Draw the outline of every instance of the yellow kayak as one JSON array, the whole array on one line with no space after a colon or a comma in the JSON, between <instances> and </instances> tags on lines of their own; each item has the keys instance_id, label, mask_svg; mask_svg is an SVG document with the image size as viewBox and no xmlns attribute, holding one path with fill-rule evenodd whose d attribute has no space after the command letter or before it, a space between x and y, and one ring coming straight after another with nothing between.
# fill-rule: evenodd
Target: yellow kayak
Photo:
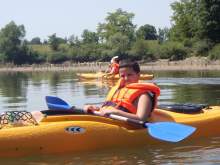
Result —
<instances>
[{"instance_id":1,"label":"yellow kayak","mask_svg":"<svg viewBox=\"0 0 220 165\"><path fill-rule=\"evenodd\" d=\"M77 73L77 76L81 79L98 79L111 80L115 80L119 79L119 75L118 74L116 75L109 76L102 72L98 72L100 73ZM154 75L152 74L141 74L140 77L141 80L150 80L154 78Z\"/></svg>"},{"instance_id":2,"label":"yellow kayak","mask_svg":"<svg viewBox=\"0 0 220 165\"><path fill-rule=\"evenodd\" d=\"M126 122L120 121L98 116L90 115L72 115L63 115L47 116L37 125L6 128L2 128L0 131L0 156L3 157L50 154L67 153L67 152L74 153L99 150L103 149L135 147L149 145L153 145L161 143L168 143L154 138L149 135L146 130L147 129L140 126L129 124ZM220 136L220 127L217 126L220 124L220 106L213 106L208 108L205 108L193 114L189 114L174 112L158 109L153 112L149 122L153 123L163 121L168 121L186 124L197 128L195 132L182 141L189 141L197 138L215 136Z\"/></svg>"}]
</instances>

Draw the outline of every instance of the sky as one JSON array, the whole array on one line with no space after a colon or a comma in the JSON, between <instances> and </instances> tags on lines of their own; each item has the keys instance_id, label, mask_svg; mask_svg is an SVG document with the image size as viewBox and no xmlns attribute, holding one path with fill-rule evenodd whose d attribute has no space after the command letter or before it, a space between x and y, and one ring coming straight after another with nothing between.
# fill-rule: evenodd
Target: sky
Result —
<instances>
[{"instance_id":1,"label":"sky","mask_svg":"<svg viewBox=\"0 0 220 165\"><path fill-rule=\"evenodd\" d=\"M131 13L134 13L133 24L137 25L137 28L143 25L148 24L155 26L156 29L161 28L167 27L171 27L171 21L172 11L170 5L177 0L0 0L0 29L6 26L9 22L14 21L18 25L24 25L26 32L25 38L29 40L35 37L39 37L43 40L49 38L47 37L55 33L57 37L69 37L73 35L80 37L84 29L88 29L90 31L96 32L97 27L98 23L106 23L105 19L109 13L115 12L119 7L124 11Z\"/></svg>"}]
</instances>

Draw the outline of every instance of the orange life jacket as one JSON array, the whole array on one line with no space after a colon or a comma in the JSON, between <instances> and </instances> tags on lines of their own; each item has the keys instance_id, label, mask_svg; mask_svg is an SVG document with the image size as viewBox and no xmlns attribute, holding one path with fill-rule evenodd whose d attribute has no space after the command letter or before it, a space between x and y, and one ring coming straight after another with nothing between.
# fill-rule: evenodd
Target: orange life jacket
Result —
<instances>
[{"instance_id":1,"label":"orange life jacket","mask_svg":"<svg viewBox=\"0 0 220 165\"><path fill-rule=\"evenodd\" d=\"M114 69L114 72L112 73L117 74L119 73L119 64L114 62L113 64L112 62L110 66L111 70Z\"/></svg>"},{"instance_id":2,"label":"orange life jacket","mask_svg":"<svg viewBox=\"0 0 220 165\"><path fill-rule=\"evenodd\" d=\"M137 110L137 108L134 104L134 102L140 95L148 93L148 92L153 94L152 101L153 105L152 110L154 109L157 104L157 98L160 94L160 88L154 84L152 83L131 83L133 84L128 84L128 85L122 88L119 88L119 85L114 86L110 91L107 96L106 101L103 105L103 107L113 106L118 108L121 107L127 111L131 113L132 113L136 114Z\"/></svg>"}]
</instances>

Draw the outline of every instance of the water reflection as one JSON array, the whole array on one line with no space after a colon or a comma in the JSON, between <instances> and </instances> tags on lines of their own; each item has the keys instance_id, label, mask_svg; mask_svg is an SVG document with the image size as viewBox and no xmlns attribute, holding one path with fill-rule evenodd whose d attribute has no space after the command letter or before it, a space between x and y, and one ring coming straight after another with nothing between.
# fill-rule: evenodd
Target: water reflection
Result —
<instances>
[{"instance_id":1,"label":"water reflection","mask_svg":"<svg viewBox=\"0 0 220 165\"><path fill-rule=\"evenodd\" d=\"M28 111L44 109L46 108L44 97L47 95L54 95L62 98L71 104L78 106L83 106L84 103L95 103L103 101L108 91L115 83L110 81L102 82L95 80L83 81L79 81L75 73L71 72L45 72L23 73L18 72L16 73L0 73L0 110L30 110ZM220 72L182 72L158 72L152 73L155 75L155 79L147 82L153 82L160 86L161 90L161 95L159 98L159 103L184 103L188 102L197 103L206 103L212 105L220 105Z\"/></svg>"},{"instance_id":2,"label":"water reflection","mask_svg":"<svg viewBox=\"0 0 220 165\"><path fill-rule=\"evenodd\" d=\"M190 71L169 71L163 70L165 71L159 71L153 72L151 73L155 75L155 77L172 78L172 77L181 78L186 78L184 77L192 78L196 78L207 77L211 78L214 77L212 78L220 77L220 71L192 71L194 70Z\"/></svg>"},{"instance_id":3,"label":"water reflection","mask_svg":"<svg viewBox=\"0 0 220 165\"><path fill-rule=\"evenodd\" d=\"M186 141L172 144L166 143L160 145L146 146L135 148L133 148L121 149L116 148L111 150L105 150L93 152L83 153L73 153L56 155L54 156L44 155L36 157L30 157L11 159L1 159L0 163L3 164L11 163L22 164L36 164L51 165L49 164L57 165L62 164L66 165L81 164L87 164L94 165L98 164L103 165L121 164L123 165L146 164L170 164L174 165L185 164L218 164L220 161L219 153L220 153L220 137L213 137L211 138L203 139L199 139L191 141Z\"/></svg>"},{"instance_id":4,"label":"water reflection","mask_svg":"<svg viewBox=\"0 0 220 165\"><path fill-rule=\"evenodd\" d=\"M203 85L189 85L187 84L171 86L169 85L160 85L161 89L161 95L159 99L161 103L169 103L173 102L180 103L204 103L212 105L219 105L220 103L220 82L219 84L213 85L201 84Z\"/></svg>"},{"instance_id":5,"label":"water reflection","mask_svg":"<svg viewBox=\"0 0 220 165\"><path fill-rule=\"evenodd\" d=\"M174 102L179 103L204 103L212 105L219 105L220 103L220 78L216 77L216 78L203 77L197 78L192 77L178 78L173 77L171 78L158 78L154 80L153 80L161 89L161 95L159 99L160 103L170 103Z\"/></svg>"},{"instance_id":6,"label":"water reflection","mask_svg":"<svg viewBox=\"0 0 220 165\"><path fill-rule=\"evenodd\" d=\"M26 93L26 88L24 87L28 85L28 76L26 74L20 73L7 73L5 74L0 74L0 83L1 95L4 96L13 98L20 97L20 96L25 97Z\"/></svg>"},{"instance_id":7,"label":"water reflection","mask_svg":"<svg viewBox=\"0 0 220 165\"><path fill-rule=\"evenodd\" d=\"M194 78L187 77L183 78L157 78L153 81L159 85L171 85L169 86L176 85L185 85L183 84L196 85L207 84L209 85L220 84L220 78L206 78L208 77Z\"/></svg>"}]
</instances>

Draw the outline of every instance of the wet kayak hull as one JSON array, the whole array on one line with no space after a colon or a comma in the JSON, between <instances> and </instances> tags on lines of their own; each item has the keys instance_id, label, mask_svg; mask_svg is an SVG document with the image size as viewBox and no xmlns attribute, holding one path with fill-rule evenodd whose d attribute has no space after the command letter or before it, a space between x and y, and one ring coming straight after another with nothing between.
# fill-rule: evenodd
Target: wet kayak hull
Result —
<instances>
[{"instance_id":1,"label":"wet kayak hull","mask_svg":"<svg viewBox=\"0 0 220 165\"><path fill-rule=\"evenodd\" d=\"M119 148L134 147L158 144L166 142L152 138L147 132L147 129L120 121L118 121L102 117L89 115L58 115L56 116L48 116L41 121L39 125L8 128L4 128L0 130L0 157L6 157L31 155L54 154L63 153L72 152L70 153L89 151L94 151L98 149L104 149ZM220 123L220 107L216 106L209 109L205 109L198 113L192 114L185 114L161 110L155 110L150 119L150 122L168 121L186 124L197 128L197 131L183 141L191 141L189 140L205 137L216 136L220 136L220 129L218 126Z\"/></svg>"}]
</instances>

